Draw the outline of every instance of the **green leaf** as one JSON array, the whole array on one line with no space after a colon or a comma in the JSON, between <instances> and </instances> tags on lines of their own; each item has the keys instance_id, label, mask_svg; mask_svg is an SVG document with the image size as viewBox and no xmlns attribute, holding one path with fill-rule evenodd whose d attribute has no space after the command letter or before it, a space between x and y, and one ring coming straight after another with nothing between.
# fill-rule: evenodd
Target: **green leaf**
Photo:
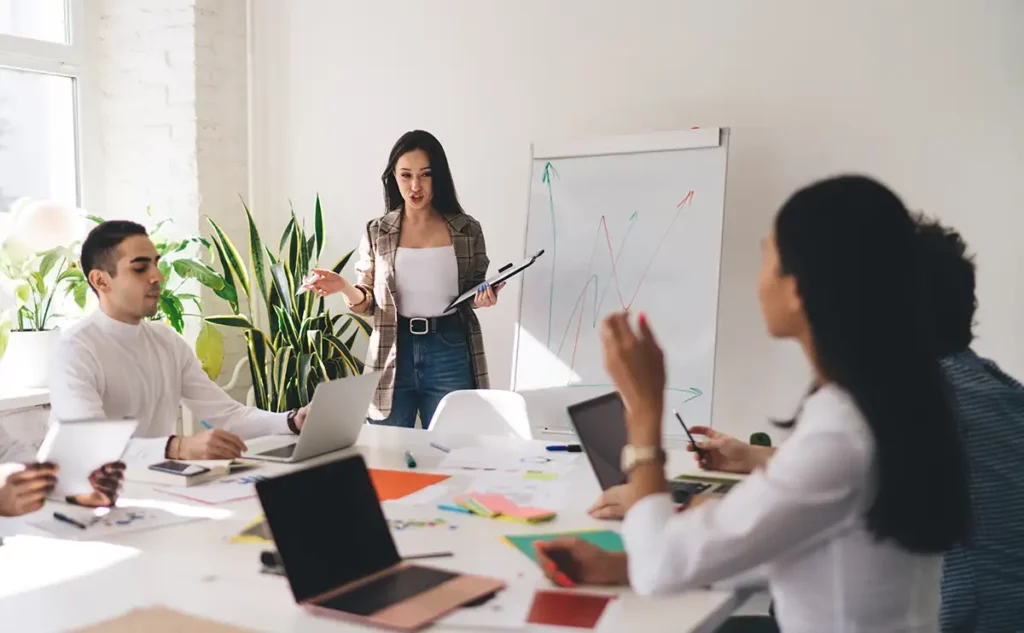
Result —
<instances>
[{"instance_id":1,"label":"green leaf","mask_svg":"<svg viewBox=\"0 0 1024 633\"><path fill-rule=\"evenodd\" d=\"M212 241L214 246L215 251L220 262L223 272L223 277L227 285L234 287L234 277L228 264L226 252L219 240L215 236Z\"/></svg>"},{"instance_id":2,"label":"green leaf","mask_svg":"<svg viewBox=\"0 0 1024 633\"><path fill-rule=\"evenodd\" d=\"M345 341L345 347L351 350L352 346L353 346L358 335L358 332L353 332L351 336Z\"/></svg>"},{"instance_id":3,"label":"green leaf","mask_svg":"<svg viewBox=\"0 0 1024 633\"><path fill-rule=\"evenodd\" d=\"M294 313L295 284L292 278L292 270L289 269L288 262L278 262L271 269L274 285L283 304L285 311L289 313Z\"/></svg>"},{"instance_id":4,"label":"green leaf","mask_svg":"<svg viewBox=\"0 0 1024 633\"><path fill-rule=\"evenodd\" d=\"M298 328L290 315L280 306L274 306L279 322L279 329L284 335L289 344L297 349L302 349Z\"/></svg>"},{"instance_id":5,"label":"green leaf","mask_svg":"<svg viewBox=\"0 0 1024 633\"><path fill-rule=\"evenodd\" d=\"M268 302L267 286L263 256L264 252L264 248L259 233L249 209L244 200L242 200L242 205L245 212L248 224L249 245L251 262L258 287L260 291L260 295L264 302Z\"/></svg>"},{"instance_id":6,"label":"green leaf","mask_svg":"<svg viewBox=\"0 0 1024 633\"><path fill-rule=\"evenodd\" d=\"M0 323L0 359L4 355L9 342L10 335L12 327L12 321L6 317Z\"/></svg>"},{"instance_id":7,"label":"green leaf","mask_svg":"<svg viewBox=\"0 0 1024 633\"><path fill-rule=\"evenodd\" d=\"M351 250L344 256L333 266L331 270L337 274L341 274L347 265L354 254L356 250Z\"/></svg>"},{"instance_id":8,"label":"green leaf","mask_svg":"<svg viewBox=\"0 0 1024 633\"><path fill-rule=\"evenodd\" d=\"M22 307L29 302L32 290L28 281L23 281L17 285L14 291L17 307Z\"/></svg>"},{"instance_id":9,"label":"green leaf","mask_svg":"<svg viewBox=\"0 0 1024 633\"><path fill-rule=\"evenodd\" d=\"M168 261L162 260L158 264L158 268L166 283L170 279L171 275L171 265Z\"/></svg>"},{"instance_id":10,"label":"green leaf","mask_svg":"<svg viewBox=\"0 0 1024 633\"><path fill-rule=\"evenodd\" d=\"M289 240L292 238L297 227L296 219L293 210L291 218L283 231L278 250L279 254L284 253L286 247L289 243Z\"/></svg>"},{"instance_id":11,"label":"green leaf","mask_svg":"<svg viewBox=\"0 0 1024 633\"><path fill-rule=\"evenodd\" d=\"M318 261L323 249L324 243L324 227L321 201L318 193L316 199L314 217L315 258Z\"/></svg>"},{"instance_id":12,"label":"green leaf","mask_svg":"<svg viewBox=\"0 0 1024 633\"><path fill-rule=\"evenodd\" d=\"M43 255L39 265L39 274L45 279L53 269L57 262L63 258L65 253L63 247L59 247L45 252Z\"/></svg>"},{"instance_id":13,"label":"green leaf","mask_svg":"<svg viewBox=\"0 0 1024 633\"><path fill-rule=\"evenodd\" d=\"M268 399L267 386L267 350L266 339L262 331L253 328L247 330L245 334L248 348L249 365L256 405L260 409L269 410L271 404Z\"/></svg>"},{"instance_id":14,"label":"green leaf","mask_svg":"<svg viewBox=\"0 0 1024 633\"><path fill-rule=\"evenodd\" d=\"M166 290L164 290L159 297L159 305L161 310L173 329L181 335L184 329L183 308L181 302Z\"/></svg>"},{"instance_id":15,"label":"green leaf","mask_svg":"<svg viewBox=\"0 0 1024 633\"><path fill-rule=\"evenodd\" d=\"M370 323L358 315L352 313L348 313L341 316L347 318L357 324L368 337L372 334L372 327Z\"/></svg>"},{"instance_id":16,"label":"green leaf","mask_svg":"<svg viewBox=\"0 0 1024 633\"><path fill-rule=\"evenodd\" d=\"M312 370L312 355L307 353L300 353L298 356L298 374L297 378L298 382L299 400L301 406L306 406L310 400L309 391L310 373Z\"/></svg>"},{"instance_id":17,"label":"green leaf","mask_svg":"<svg viewBox=\"0 0 1024 633\"><path fill-rule=\"evenodd\" d=\"M252 329L253 325L246 315L239 314L237 315L218 315L205 317L206 322L218 325L248 329Z\"/></svg>"},{"instance_id":18,"label":"green leaf","mask_svg":"<svg viewBox=\"0 0 1024 633\"><path fill-rule=\"evenodd\" d=\"M90 285L86 282L79 282L74 287L72 292L73 292L74 301L79 308L84 310L86 306L88 292Z\"/></svg>"},{"instance_id":19,"label":"green leaf","mask_svg":"<svg viewBox=\"0 0 1024 633\"><path fill-rule=\"evenodd\" d=\"M68 268L61 273L56 279L55 283L60 283L66 280L70 280L73 282L81 282L86 280L80 268Z\"/></svg>"},{"instance_id":20,"label":"green leaf","mask_svg":"<svg viewBox=\"0 0 1024 633\"><path fill-rule=\"evenodd\" d=\"M343 359L354 375L363 373L364 363L355 357L347 346L334 335L325 336L325 342L332 347L333 351Z\"/></svg>"},{"instance_id":21,"label":"green leaf","mask_svg":"<svg viewBox=\"0 0 1024 633\"><path fill-rule=\"evenodd\" d=\"M216 292L225 288L226 284L225 279L209 266L199 261L187 259L180 259L173 262L173 270L184 279L196 279L198 282ZM166 262L161 261L161 267Z\"/></svg>"},{"instance_id":22,"label":"green leaf","mask_svg":"<svg viewBox=\"0 0 1024 633\"><path fill-rule=\"evenodd\" d=\"M292 347L288 346L279 347L275 356L273 366L273 379L278 403L276 408L281 409L285 406L289 380L296 374L294 351Z\"/></svg>"},{"instance_id":23,"label":"green leaf","mask_svg":"<svg viewBox=\"0 0 1024 633\"><path fill-rule=\"evenodd\" d=\"M94 215L86 215L85 218L97 224L101 224L105 222L105 220L101 217Z\"/></svg>"},{"instance_id":24,"label":"green leaf","mask_svg":"<svg viewBox=\"0 0 1024 633\"><path fill-rule=\"evenodd\" d=\"M208 323L203 323L195 344L196 354L201 363L203 370L211 380L217 380L222 370L224 358L224 349L223 336L219 330Z\"/></svg>"},{"instance_id":25,"label":"green leaf","mask_svg":"<svg viewBox=\"0 0 1024 633\"><path fill-rule=\"evenodd\" d=\"M249 309L250 315L253 311L251 289L248 273L242 258L230 239L211 217L208 220L220 240L227 265L224 270L230 269L231 274L246 296L249 304Z\"/></svg>"}]
</instances>

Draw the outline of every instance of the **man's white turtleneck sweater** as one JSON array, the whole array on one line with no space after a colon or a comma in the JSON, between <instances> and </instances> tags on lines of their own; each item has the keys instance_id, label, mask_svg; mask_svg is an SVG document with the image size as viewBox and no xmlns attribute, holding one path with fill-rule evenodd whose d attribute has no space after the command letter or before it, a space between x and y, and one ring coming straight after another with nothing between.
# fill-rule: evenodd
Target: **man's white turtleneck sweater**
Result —
<instances>
[{"instance_id":1,"label":"man's white turtleneck sweater","mask_svg":"<svg viewBox=\"0 0 1024 633\"><path fill-rule=\"evenodd\" d=\"M68 420L95 418L117 419L126 418L138 420L136 433L124 455L125 461L155 462L163 459L168 438L174 431L180 404L184 403L196 417L245 439L274 434L290 434L285 413L273 413L242 405L233 399L206 375L195 353L175 331L161 323L146 321L134 325L115 320L99 310L72 326L62 336L52 361L50 381L51 419Z\"/></svg>"}]
</instances>

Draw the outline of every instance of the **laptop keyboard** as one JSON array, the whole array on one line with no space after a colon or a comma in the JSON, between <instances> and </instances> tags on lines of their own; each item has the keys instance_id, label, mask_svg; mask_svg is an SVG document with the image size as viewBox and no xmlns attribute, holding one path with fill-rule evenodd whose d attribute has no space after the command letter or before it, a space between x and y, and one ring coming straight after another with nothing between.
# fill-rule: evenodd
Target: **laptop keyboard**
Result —
<instances>
[{"instance_id":1,"label":"laptop keyboard","mask_svg":"<svg viewBox=\"0 0 1024 633\"><path fill-rule=\"evenodd\" d=\"M355 589L318 604L320 606L361 616L368 616L404 600L423 593L459 575L454 573L431 568L414 566L405 568L361 586Z\"/></svg>"},{"instance_id":2,"label":"laptop keyboard","mask_svg":"<svg viewBox=\"0 0 1024 633\"><path fill-rule=\"evenodd\" d=\"M282 447L258 453L258 455L263 456L284 458L288 458L292 456L296 448L297 444L293 443Z\"/></svg>"}]
</instances>

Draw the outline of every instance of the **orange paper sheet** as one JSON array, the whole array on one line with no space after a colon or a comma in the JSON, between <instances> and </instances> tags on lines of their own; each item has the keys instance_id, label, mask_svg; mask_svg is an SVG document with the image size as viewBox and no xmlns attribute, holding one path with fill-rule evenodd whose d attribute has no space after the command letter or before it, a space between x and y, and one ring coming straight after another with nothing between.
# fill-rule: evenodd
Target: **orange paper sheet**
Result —
<instances>
[{"instance_id":1,"label":"orange paper sheet","mask_svg":"<svg viewBox=\"0 0 1024 633\"><path fill-rule=\"evenodd\" d=\"M380 502L398 499L445 480L450 476L395 470L369 469L370 476Z\"/></svg>"}]
</instances>

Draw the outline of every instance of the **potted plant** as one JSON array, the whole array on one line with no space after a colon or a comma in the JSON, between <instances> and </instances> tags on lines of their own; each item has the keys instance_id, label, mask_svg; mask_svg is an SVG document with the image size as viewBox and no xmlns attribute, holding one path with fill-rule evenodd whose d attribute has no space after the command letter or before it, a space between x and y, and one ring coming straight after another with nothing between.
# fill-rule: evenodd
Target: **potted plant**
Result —
<instances>
[{"instance_id":1,"label":"potted plant","mask_svg":"<svg viewBox=\"0 0 1024 633\"><path fill-rule=\"evenodd\" d=\"M84 279L73 252L69 247L61 246L39 253L25 254L13 240L6 240L0 248L0 274L7 289L15 298L14 314L7 313L0 328L0 370L5 386L16 386L28 388L44 388L47 384L49 362L53 346L60 336L56 326L67 297L77 282Z\"/></svg>"},{"instance_id":2,"label":"potted plant","mask_svg":"<svg viewBox=\"0 0 1024 633\"><path fill-rule=\"evenodd\" d=\"M281 238L276 256L264 243L247 206L242 204L248 223L251 270L246 267L238 250L218 224L208 218L213 231L211 241L223 271L222 276L236 300L230 303L232 314L207 317L208 323L244 329L246 337L249 363L256 406L269 411L285 411L308 404L318 383L363 372L364 364L350 351L360 331L369 336L372 328L365 320L353 314L332 315L325 308L323 299L311 293L296 294L308 269L317 266L324 244L324 228L321 204L317 196L314 212L313 234L309 236L293 212ZM269 323L266 329L256 327L252 319L241 311L240 301L244 298L250 316L258 302L264 305ZM340 273L352 256L351 250L331 268Z\"/></svg>"}]
</instances>

